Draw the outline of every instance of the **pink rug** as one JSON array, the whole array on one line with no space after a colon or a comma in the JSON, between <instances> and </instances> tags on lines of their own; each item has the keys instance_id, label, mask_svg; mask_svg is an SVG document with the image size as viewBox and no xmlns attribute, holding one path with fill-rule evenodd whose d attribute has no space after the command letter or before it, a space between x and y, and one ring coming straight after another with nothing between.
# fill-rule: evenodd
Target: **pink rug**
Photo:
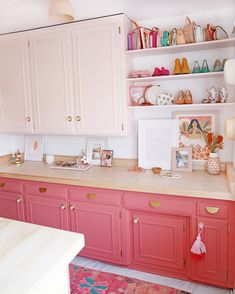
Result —
<instances>
[{"instance_id":1,"label":"pink rug","mask_svg":"<svg viewBox=\"0 0 235 294\"><path fill-rule=\"evenodd\" d=\"M107 294L118 294L116 293L125 294L190 294L190 293L169 287L147 282L140 280L114 274L86 268L70 264L70 276L71 290L71 294Z\"/></svg>"}]
</instances>

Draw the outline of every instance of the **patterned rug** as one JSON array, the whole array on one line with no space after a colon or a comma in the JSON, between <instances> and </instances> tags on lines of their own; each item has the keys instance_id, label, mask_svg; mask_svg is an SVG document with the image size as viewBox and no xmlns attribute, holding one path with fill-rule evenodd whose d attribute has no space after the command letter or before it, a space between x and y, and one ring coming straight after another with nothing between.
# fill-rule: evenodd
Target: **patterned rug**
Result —
<instances>
[{"instance_id":1,"label":"patterned rug","mask_svg":"<svg viewBox=\"0 0 235 294\"><path fill-rule=\"evenodd\" d=\"M70 264L70 272L71 294L107 294L105 293L112 294L191 294L188 292L184 291L165 286L143 281L144 280L140 280L119 275L86 268Z\"/></svg>"}]
</instances>

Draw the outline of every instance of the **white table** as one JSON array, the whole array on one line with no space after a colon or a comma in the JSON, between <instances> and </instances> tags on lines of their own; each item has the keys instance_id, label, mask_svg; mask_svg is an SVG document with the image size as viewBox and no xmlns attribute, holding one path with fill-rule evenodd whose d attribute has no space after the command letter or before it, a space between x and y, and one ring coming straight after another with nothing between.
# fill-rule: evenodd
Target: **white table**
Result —
<instances>
[{"instance_id":1,"label":"white table","mask_svg":"<svg viewBox=\"0 0 235 294\"><path fill-rule=\"evenodd\" d=\"M2 218L0 218L0 293L3 294L66 294L70 293L68 265L77 254L84 246L84 235L55 229L31 224Z\"/></svg>"}]
</instances>

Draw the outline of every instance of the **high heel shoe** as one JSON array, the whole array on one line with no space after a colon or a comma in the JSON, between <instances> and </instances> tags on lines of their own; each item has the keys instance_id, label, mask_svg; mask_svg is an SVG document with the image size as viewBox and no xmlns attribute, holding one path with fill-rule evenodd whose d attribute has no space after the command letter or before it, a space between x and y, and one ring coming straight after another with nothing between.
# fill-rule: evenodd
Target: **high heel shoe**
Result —
<instances>
[{"instance_id":1,"label":"high heel shoe","mask_svg":"<svg viewBox=\"0 0 235 294\"><path fill-rule=\"evenodd\" d=\"M180 90L178 94L178 96L175 101L176 104L184 104L185 102L185 94L183 90Z\"/></svg>"},{"instance_id":2,"label":"high heel shoe","mask_svg":"<svg viewBox=\"0 0 235 294\"><path fill-rule=\"evenodd\" d=\"M186 90L184 98L184 103L187 104L192 104L193 103L191 91L190 90Z\"/></svg>"},{"instance_id":3,"label":"high heel shoe","mask_svg":"<svg viewBox=\"0 0 235 294\"><path fill-rule=\"evenodd\" d=\"M186 58L182 58L182 64L181 73L184 74L189 74L190 72L189 65L188 67L188 62Z\"/></svg>"},{"instance_id":4,"label":"high heel shoe","mask_svg":"<svg viewBox=\"0 0 235 294\"><path fill-rule=\"evenodd\" d=\"M173 73L175 75L181 74L181 67L180 60L181 59L177 58L176 57L175 62Z\"/></svg>"},{"instance_id":5,"label":"high heel shoe","mask_svg":"<svg viewBox=\"0 0 235 294\"><path fill-rule=\"evenodd\" d=\"M194 62L193 72L192 70L193 75L194 74L202 72L201 71L200 65L199 64L197 60Z\"/></svg>"},{"instance_id":6,"label":"high heel shoe","mask_svg":"<svg viewBox=\"0 0 235 294\"><path fill-rule=\"evenodd\" d=\"M213 72L220 72L222 69L222 65L219 59L216 59L215 64L214 62Z\"/></svg>"},{"instance_id":7,"label":"high heel shoe","mask_svg":"<svg viewBox=\"0 0 235 294\"><path fill-rule=\"evenodd\" d=\"M206 73L210 72L208 64L206 59L204 59L203 62L201 70L201 73Z\"/></svg>"}]
</instances>

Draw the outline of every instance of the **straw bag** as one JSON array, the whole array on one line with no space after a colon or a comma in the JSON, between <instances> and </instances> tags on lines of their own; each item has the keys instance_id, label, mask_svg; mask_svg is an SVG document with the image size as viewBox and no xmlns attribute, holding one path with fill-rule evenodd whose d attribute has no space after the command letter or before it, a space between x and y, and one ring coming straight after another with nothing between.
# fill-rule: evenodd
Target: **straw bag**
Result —
<instances>
[{"instance_id":1,"label":"straw bag","mask_svg":"<svg viewBox=\"0 0 235 294\"><path fill-rule=\"evenodd\" d=\"M178 45L185 44L186 42L185 37L183 31L183 29L177 29L176 34L176 44Z\"/></svg>"},{"instance_id":2,"label":"straw bag","mask_svg":"<svg viewBox=\"0 0 235 294\"><path fill-rule=\"evenodd\" d=\"M193 43L195 42L194 33L194 26L196 26L196 23L191 21L188 16L187 18L186 16L185 24L183 28L183 31L186 43Z\"/></svg>"}]
</instances>

